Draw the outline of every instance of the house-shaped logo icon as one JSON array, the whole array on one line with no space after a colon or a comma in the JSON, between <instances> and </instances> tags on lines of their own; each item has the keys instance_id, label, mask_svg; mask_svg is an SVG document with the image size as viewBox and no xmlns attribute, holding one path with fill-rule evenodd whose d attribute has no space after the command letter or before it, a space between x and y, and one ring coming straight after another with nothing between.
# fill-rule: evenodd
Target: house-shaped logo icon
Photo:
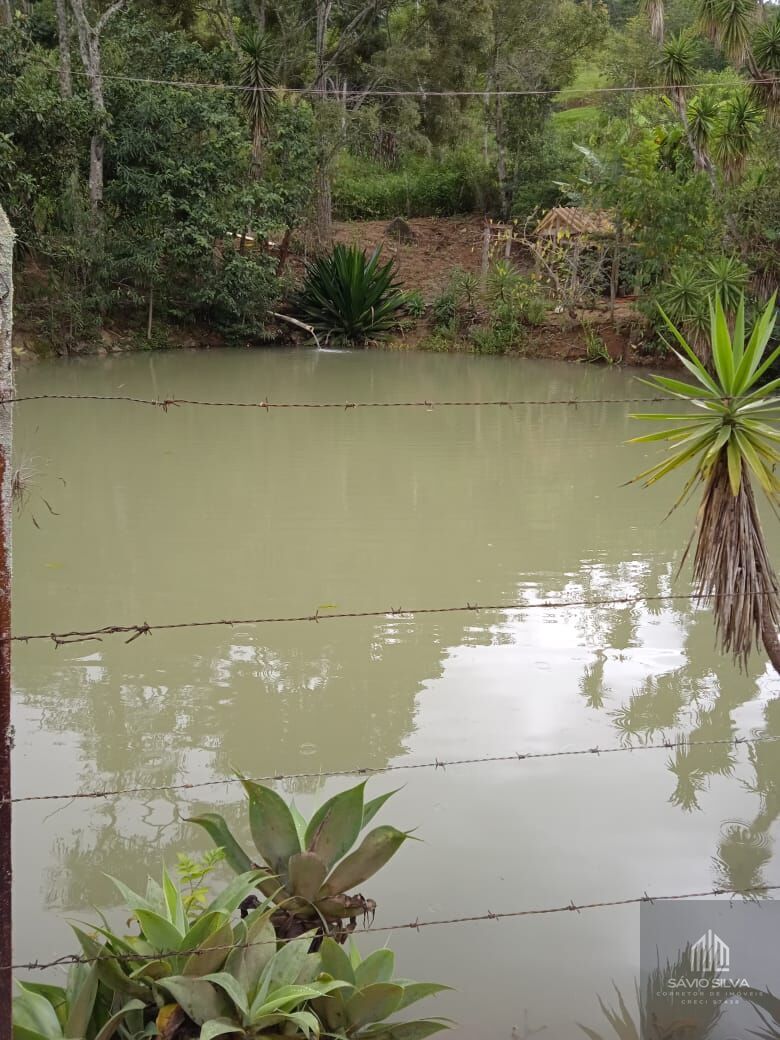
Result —
<instances>
[{"instance_id":1,"label":"house-shaped logo icon","mask_svg":"<svg viewBox=\"0 0 780 1040\"><path fill-rule=\"evenodd\" d=\"M730 948L721 938L710 929L700 937L698 941L692 945L690 952L690 962L691 970L695 972L714 972L719 973L728 971L730 966Z\"/></svg>"}]
</instances>

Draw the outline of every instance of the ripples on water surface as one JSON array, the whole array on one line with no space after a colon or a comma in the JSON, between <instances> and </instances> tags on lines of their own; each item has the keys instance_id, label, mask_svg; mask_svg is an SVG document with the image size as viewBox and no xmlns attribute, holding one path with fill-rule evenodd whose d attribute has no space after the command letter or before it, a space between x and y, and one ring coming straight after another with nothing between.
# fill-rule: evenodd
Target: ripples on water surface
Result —
<instances>
[{"instance_id":1,"label":"ripples on water surface","mask_svg":"<svg viewBox=\"0 0 780 1040\"><path fill-rule=\"evenodd\" d=\"M688 592L688 575L673 580L694 517L691 506L661 522L675 494L674 483L647 491L620 486L654 453L623 444L636 431L624 406L285 411L173 409L167 413L128 404L42 402L18 408L17 453L37 475L15 535L15 631L24 632L127 623L567 598ZM252 774L288 773L638 742L680 734L703 740L780 733L779 681L757 660L747 676L716 655L710 616L686 603L441 615L161 632L126 645L120 638L72 646L20 645L15 649L16 794L220 779L235 767ZM560 758L403 772L371 779L374 793L404 784L382 818L421 835L366 889L379 903L376 925L632 896L780 882L772 845L780 803L780 755L775 744L750 752L725 745L615 756ZM19 392L112 393L276 401L632 397L646 392L630 371L542 362L390 353L214 352L42 364L19 373ZM638 954L638 909L630 907L395 933L401 975L448 982L457 989L428 1008L459 1020L464 1034L508 1040L513 1026L564 1040L579 1036L576 1020L602 1027L595 994L632 993ZM106 872L138 887L161 859L205 846L180 818L205 805L200 791L103 800L20 805L16 814L16 960L69 952L74 947L63 918L83 917L114 900ZM344 783L317 779L286 783L305 812ZM243 805L236 787L218 786L207 794L245 834Z\"/></svg>"}]
</instances>

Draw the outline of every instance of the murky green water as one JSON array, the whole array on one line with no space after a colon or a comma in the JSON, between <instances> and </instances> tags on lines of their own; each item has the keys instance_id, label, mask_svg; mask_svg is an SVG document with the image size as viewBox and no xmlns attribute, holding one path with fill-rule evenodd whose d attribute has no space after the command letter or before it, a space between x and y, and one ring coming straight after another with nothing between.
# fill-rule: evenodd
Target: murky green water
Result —
<instances>
[{"instance_id":1,"label":"murky green water","mask_svg":"<svg viewBox=\"0 0 780 1040\"><path fill-rule=\"evenodd\" d=\"M651 453L622 445L632 431L626 404L563 408L274 411L181 408L165 413L128 404L44 402L19 406L17 449L34 478L15 538L15 630L22 633L130 623L523 601L688 592L687 580L672 581L694 514L690 506L662 524L674 485L647 492L621 486ZM715 655L711 617L684 604L441 615L188 630L59 647L38 643L15 647L16 795L219 780L236 767L255 776L594 747L687 734L701 740L780 731L779 682L758 660L747 677ZM780 882L772 845L780 803L780 746L766 743L754 754L727 746L410 770L371 779L374 793L404 785L382 817L422 836L365 890L379 902L376 925L764 882ZM645 394L632 372L541 362L385 353L216 352L44 364L20 372L20 392L108 393L281 401L621 397ZM630 907L398 932L393 937L402 975L444 981L457 988L428 1009L457 1019L466 1035L504 1039L546 1026L543 1037L575 1038L577 1019L603 1029L595 995L610 996L612 980L631 994L638 956L638 909ZM206 845L180 817L214 802L245 832L241 801L235 785L197 791L18 806L16 813L16 959L49 958L74 947L63 918L90 916L89 905L114 901L106 871L137 887L160 861ZM306 811L346 781L307 779L284 783Z\"/></svg>"}]
</instances>

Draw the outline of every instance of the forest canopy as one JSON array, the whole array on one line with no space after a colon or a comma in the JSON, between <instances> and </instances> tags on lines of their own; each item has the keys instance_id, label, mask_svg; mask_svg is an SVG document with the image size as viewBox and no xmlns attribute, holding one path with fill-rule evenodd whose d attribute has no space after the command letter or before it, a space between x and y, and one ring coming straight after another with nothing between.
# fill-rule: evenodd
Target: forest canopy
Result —
<instances>
[{"instance_id":1,"label":"forest canopy","mask_svg":"<svg viewBox=\"0 0 780 1040\"><path fill-rule=\"evenodd\" d=\"M621 291L638 294L649 307L660 300L675 320L694 331L706 320L707 289L747 289L758 307L776 285L780 230L777 114L780 103L780 16L775 5L743 0L724 5L712 0L462 0L62 0L0 0L0 197L18 234L20 318L64 350L96 338L108 321L146 330L148 339L172 323L203 323L231 339L263 339L268 315L292 291L285 257L296 250L328 250L334 219L369 220L474 213L527 227L553 205L609 211L625 245L621 261Z\"/></svg>"}]
</instances>

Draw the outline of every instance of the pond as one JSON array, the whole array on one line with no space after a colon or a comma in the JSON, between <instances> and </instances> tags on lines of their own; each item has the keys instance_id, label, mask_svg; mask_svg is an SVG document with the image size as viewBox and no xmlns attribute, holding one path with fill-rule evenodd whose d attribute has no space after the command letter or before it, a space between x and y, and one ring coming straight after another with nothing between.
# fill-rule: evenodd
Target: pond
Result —
<instances>
[{"instance_id":1,"label":"pond","mask_svg":"<svg viewBox=\"0 0 780 1040\"><path fill-rule=\"evenodd\" d=\"M520 760L512 756L678 739L715 740L780 732L779 681L758 657L745 675L716 653L711 615L685 601L410 615L161 631L126 643L121 635L57 648L45 641L15 646L16 796L220 781L237 769L251 775L308 774L278 784L305 812L355 778L325 778L318 773L509 755L509 760L394 771L369 779L373 794L401 788L379 817L416 835L364 892L379 903L374 927L389 925L780 881L772 846L780 804L780 748L720 745ZM125 403L43 401L18 406L16 448L30 486L16 523L14 629L19 633L172 622L643 596L689 591L689 571L675 577L696 512L693 502L664 521L678 485L621 486L659 454L624 442L640 431L621 399L648 395L632 370L540 361L398 353L267 350L154 354L39 364L19 372L19 391L288 402L601 398L605 403L580 406L294 410L151 408ZM456 987L423 1010L458 1020L458 1036L575 1038L580 1021L609 1034L596 997L632 996L638 960L638 906L434 926L360 938L369 950L392 940L400 974ZM217 805L243 837L248 831L239 787L221 783L211 787L104 798L20 803L15 815L15 960L47 959L74 949L65 919L96 920L90 907L116 904L108 872L136 888L180 851L202 851L209 844L183 817Z\"/></svg>"}]
</instances>

